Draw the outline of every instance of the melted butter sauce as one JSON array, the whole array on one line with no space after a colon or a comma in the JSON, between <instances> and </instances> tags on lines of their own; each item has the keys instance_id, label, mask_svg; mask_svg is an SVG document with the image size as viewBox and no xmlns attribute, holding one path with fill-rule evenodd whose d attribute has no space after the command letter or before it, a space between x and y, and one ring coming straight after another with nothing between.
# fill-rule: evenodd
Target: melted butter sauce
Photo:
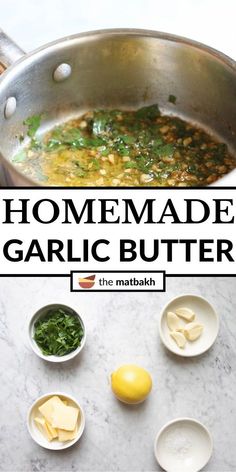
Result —
<instances>
[{"instance_id":1,"label":"melted butter sauce","mask_svg":"<svg viewBox=\"0 0 236 472\"><path fill-rule=\"evenodd\" d=\"M41 142L32 139L30 145L13 158L13 163L24 173L35 181L45 185L60 186L125 186L129 187L152 186L157 187L162 186L179 187L204 186L212 183L235 167L235 160L229 153L226 145L218 142L204 131L176 117L161 115L156 104L136 111L102 110L87 113L78 119L72 120L46 134Z\"/></svg>"}]
</instances>

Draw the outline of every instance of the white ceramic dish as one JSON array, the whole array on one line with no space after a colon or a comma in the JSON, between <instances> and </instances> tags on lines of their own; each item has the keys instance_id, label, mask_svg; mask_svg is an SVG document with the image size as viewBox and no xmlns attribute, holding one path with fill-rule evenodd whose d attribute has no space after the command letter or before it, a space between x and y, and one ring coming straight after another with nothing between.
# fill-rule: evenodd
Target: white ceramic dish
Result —
<instances>
[{"instance_id":1,"label":"white ceramic dish","mask_svg":"<svg viewBox=\"0 0 236 472\"><path fill-rule=\"evenodd\" d=\"M38 398L31 406L28 412L27 425L29 433L34 441L39 445L44 448L52 450L61 450L69 448L79 440L83 433L85 425L85 416L84 412L82 408L75 398L71 396L64 393L58 392L52 392L44 395ZM69 405L79 408L80 414L78 420L78 433L75 439L65 442L60 442L55 439L50 442L43 435L39 430L35 424L34 419L35 416L39 416L38 413L38 407L51 397L55 395L59 396L63 400L67 400Z\"/></svg>"},{"instance_id":2,"label":"white ceramic dish","mask_svg":"<svg viewBox=\"0 0 236 472\"><path fill-rule=\"evenodd\" d=\"M198 472L209 462L213 449L213 443L212 438L208 430L202 423L190 418L179 418L168 423L162 428L155 439L154 448L155 457L157 461L164 470L168 472Z\"/></svg>"},{"instance_id":3,"label":"white ceramic dish","mask_svg":"<svg viewBox=\"0 0 236 472\"><path fill-rule=\"evenodd\" d=\"M66 305L54 303L44 306L37 311L33 316L30 321L28 331L30 344L34 352L41 358L45 360L50 362L59 363L67 361L73 358L80 353L84 346L86 341L86 331L84 323L80 315L75 310L70 307ZM56 309L61 308L79 318L79 320L83 328L84 334L83 338L80 345L78 348L66 355L62 356L56 356L52 355L48 356L44 355L34 339L34 325L37 320L46 315L47 311L50 309Z\"/></svg>"},{"instance_id":4,"label":"white ceramic dish","mask_svg":"<svg viewBox=\"0 0 236 472\"><path fill-rule=\"evenodd\" d=\"M208 350L214 343L218 334L219 328L219 318L217 313L211 304L203 297L196 295L186 294L173 298L164 308L161 313L159 324L159 331L161 339L167 349L168 349L175 354L185 357L197 356L202 354ZM204 326L203 332L199 338L195 341L187 341L186 345L184 349L179 348L174 340L170 337L170 331L167 325L167 312L170 311L174 312L178 307L187 307L191 309L195 312L197 321ZM183 326L185 323L183 319Z\"/></svg>"}]
</instances>

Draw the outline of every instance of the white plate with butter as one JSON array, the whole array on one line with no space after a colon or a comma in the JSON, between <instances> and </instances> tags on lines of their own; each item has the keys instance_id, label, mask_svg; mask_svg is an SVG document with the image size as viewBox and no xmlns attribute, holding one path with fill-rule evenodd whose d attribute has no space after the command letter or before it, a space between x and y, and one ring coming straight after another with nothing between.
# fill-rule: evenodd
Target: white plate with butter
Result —
<instances>
[{"instance_id":1,"label":"white plate with butter","mask_svg":"<svg viewBox=\"0 0 236 472\"><path fill-rule=\"evenodd\" d=\"M154 453L157 461L164 470L170 472L199 472L207 464L211 457L213 449L213 443L211 435L207 428L197 420L189 418L179 418L168 423L161 429L156 438L154 444Z\"/></svg>"},{"instance_id":2,"label":"white plate with butter","mask_svg":"<svg viewBox=\"0 0 236 472\"><path fill-rule=\"evenodd\" d=\"M70 447L78 441L83 433L85 425L85 418L84 411L75 398L64 393L52 392L39 397L32 405L29 410L27 421L28 430L33 440L42 447L52 450L61 450Z\"/></svg>"},{"instance_id":3,"label":"white plate with butter","mask_svg":"<svg viewBox=\"0 0 236 472\"><path fill-rule=\"evenodd\" d=\"M213 306L204 298L197 295L185 294L174 298L165 306L161 313L159 325L159 331L161 339L167 349L176 354L183 357L189 357L201 355L211 347L215 341L219 330L219 317ZM170 329L170 324L169 320L173 316L173 324ZM175 319L177 326L175 329Z\"/></svg>"}]
</instances>

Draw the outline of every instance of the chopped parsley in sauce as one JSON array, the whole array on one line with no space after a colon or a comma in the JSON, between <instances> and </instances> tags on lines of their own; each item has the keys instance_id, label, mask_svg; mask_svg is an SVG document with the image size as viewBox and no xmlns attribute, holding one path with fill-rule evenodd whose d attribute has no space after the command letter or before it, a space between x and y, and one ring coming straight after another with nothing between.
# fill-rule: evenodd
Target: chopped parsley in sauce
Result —
<instances>
[{"instance_id":1,"label":"chopped parsley in sauce","mask_svg":"<svg viewBox=\"0 0 236 472\"><path fill-rule=\"evenodd\" d=\"M44 136L42 140L38 140L36 132L40 122L40 116L31 117L24 122L28 127L28 134L31 139L30 144L24 148L13 158L13 162L19 170L37 182L47 185L58 186L125 186L129 187L146 186L176 186L181 187L204 186L212 183L235 167L235 161L228 151L226 144L217 141L204 131L176 117L161 114L157 105L153 105L134 111L110 110L102 110L90 111L78 118L60 125ZM170 102L175 103L176 97L170 95Z\"/></svg>"}]
</instances>

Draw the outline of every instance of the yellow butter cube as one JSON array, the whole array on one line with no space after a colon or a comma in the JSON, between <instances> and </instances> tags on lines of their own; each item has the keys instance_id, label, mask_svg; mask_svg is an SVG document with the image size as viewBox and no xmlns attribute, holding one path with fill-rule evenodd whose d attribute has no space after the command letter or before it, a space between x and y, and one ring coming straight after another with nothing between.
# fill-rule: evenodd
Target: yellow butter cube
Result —
<instances>
[{"instance_id":1,"label":"yellow butter cube","mask_svg":"<svg viewBox=\"0 0 236 472\"><path fill-rule=\"evenodd\" d=\"M50 423L46 420L46 424L47 428L51 435L53 439L57 438L58 437L58 433L56 429L52 427Z\"/></svg>"},{"instance_id":2,"label":"yellow butter cube","mask_svg":"<svg viewBox=\"0 0 236 472\"><path fill-rule=\"evenodd\" d=\"M46 421L44 418L35 417L34 420L35 423L41 433L45 436L48 441L52 441L53 437L53 436L47 426Z\"/></svg>"},{"instance_id":3,"label":"yellow butter cube","mask_svg":"<svg viewBox=\"0 0 236 472\"><path fill-rule=\"evenodd\" d=\"M76 423L76 426L74 430L72 431L67 431L62 429L58 429L58 439L60 442L64 442L75 439L78 433L78 427Z\"/></svg>"},{"instance_id":4,"label":"yellow butter cube","mask_svg":"<svg viewBox=\"0 0 236 472\"><path fill-rule=\"evenodd\" d=\"M71 406L67 406L62 403L64 402L59 403L55 404L54 410L53 412L51 425L55 428L57 428L69 431L74 431L78 419L79 409Z\"/></svg>"},{"instance_id":5,"label":"yellow butter cube","mask_svg":"<svg viewBox=\"0 0 236 472\"><path fill-rule=\"evenodd\" d=\"M63 403L59 397L57 396L52 396L51 398L42 404L39 408L40 413L44 416L47 421L52 425L52 419L53 415L56 405L61 404L63 405Z\"/></svg>"}]
</instances>

